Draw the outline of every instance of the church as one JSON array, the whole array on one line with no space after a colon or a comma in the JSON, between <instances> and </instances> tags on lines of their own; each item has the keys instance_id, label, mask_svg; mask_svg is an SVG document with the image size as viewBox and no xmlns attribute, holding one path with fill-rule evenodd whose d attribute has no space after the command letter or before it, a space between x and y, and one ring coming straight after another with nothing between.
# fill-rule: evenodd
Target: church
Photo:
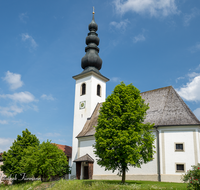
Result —
<instances>
[{"instance_id":1,"label":"church","mask_svg":"<svg viewBox=\"0 0 200 190\"><path fill-rule=\"evenodd\" d=\"M181 177L187 170L191 169L191 165L197 165L200 161L200 122L171 85L166 87L157 89L141 93L142 98L148 103L150 108L147 113L144 123L148 122L156 124L155 125L152 131L155 137L155 153L152 160L146 164L144 164L139 168L129 167L129 170L126 174L126 180L133 180L161 181L166 182L181 182ZM71 178L82 179L90 179L121 180L121 177L117 175L118 171L113 172L111 171L105 171L104 167L100 167L97 163L93 145L95 142L95 130L94 126L96 126L99 113L101 107L106 98L106 83L110 80L101 74L100 71L102 65L102 61L98 54L99 52L99 38L97 33L98 27L94 19L94 11L91 23L89 25L89 31L86 41L85 55L82 59L81 64L83 71L79 74L72 77L76 80L75 89L74 118L73 122L72 153L72 160L71 165L72 169Z\"/></svg>"}]
</instances>

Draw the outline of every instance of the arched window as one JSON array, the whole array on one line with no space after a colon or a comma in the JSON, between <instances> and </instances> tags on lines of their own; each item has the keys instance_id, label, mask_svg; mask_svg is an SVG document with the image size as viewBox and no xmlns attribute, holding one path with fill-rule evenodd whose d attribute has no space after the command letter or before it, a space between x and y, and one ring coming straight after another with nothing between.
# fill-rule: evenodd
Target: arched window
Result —
<instances>
[{"instance_id":1,"label":"arched window","mask_svg":"<svg viewBox=\"0 0 200 190\"><path fill-rule=\"evenodd\" d=\"M81 95L85 95L86 93L86 84L84 82L81 86Z\"/></svg>"},{"instance_id":2,"label":"arched window","mask_svg":"<svg viewBox=\"0 0 200 190\"><path fill-rule=\"evenodd\" d=\"M101 87L98 83L97 88L97 95L100 96L101 96Z\"/></svg>"}]
</instances>

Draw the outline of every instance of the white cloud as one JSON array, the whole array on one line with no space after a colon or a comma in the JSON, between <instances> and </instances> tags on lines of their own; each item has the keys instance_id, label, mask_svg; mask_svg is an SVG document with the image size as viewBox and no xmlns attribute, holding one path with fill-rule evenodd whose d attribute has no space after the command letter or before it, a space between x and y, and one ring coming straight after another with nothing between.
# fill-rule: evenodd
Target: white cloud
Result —
<instances>
[{"instance_id":1,"label":"white cloud","mask_svg":"<svg viewBox=\"0 0 200 190\"><path fill-rule=\"evenodd\" d=\"M4 125L9 123L7 122L9 121L4 120L0 120L0 124Z\"/></svg>"},{"instance_id":2,"label":"white cloud","mask_svg":"<svg viewBox=\"0 0 200 190\"><path fill-rule=\"evenodd\" d=\"M146 38L145 37L143 34L140 34L138 35L133 38L133 42L136 43L141 41L145 41Z\"/></svg>"},{"instance_id":3,"label":"white cloud","mask_svg":"<svg viewBox=\"0 0 200 190\"><path fill-rule=\"evenodd\" d=\"M200 43L198 43L200 42L196 43L196 45L195 45L190 48L189 48L192 53L194 53L198 51L200 51Z\"/></svg>"},{"instance_id":4,"label":"white cloud","mask_svg":"<svg viewBox=\"0 0 200 190\"><path fill-rule=\"evenodd\" d=\"M199 65L196 69L196 70L200 70L200 63Z\"/></svg>"},{"instance_id":5,"label":"white cloud","mask_svg":"<svg viewBox=\"0 0 200 190\"><path fill-rule=\"evenodd\" d=\"M186 77L179 77L176 79L176 83L179 82L177 81L185 78Z\"/></svg>"},{"instance_id":6,"label":"white cloud","mask_svg":"<svg viewBox=\"0 0 200 190\"><path fill-rule=\"evenodd\" d=\"M24 23L26 23L26 19L28 18L27 13L22 13L19 15L19 19Z\"/></svg>"},{"instance_id":7,"label":"white cloud","mask_svg":"<svg viewBox=\"0 0 200 190\"><path fill-rule=\"evenodd\" d=\"M0 95L0 98L8 98L13 100L14 101L22 103L29 103L35 101L36 101L34 96L29 92L28 92L24 91L26 92L22 92L11 94L4 94Z\"/></svg>"},{"instance_id":8,"label":"white cloud","mask_svg":"<svg viewBox=\"0 0 200 190\"><path fill-rule=\"evenodd\" d=\"M114 28L125 30L128 23L129 23L128 19L126 19L126 20L118 22L112 21L110 24L110 25L116 27Z\"/></svg>"},{"instance_id":9,"label":"white cloud","mask_svg":"<svg viewBox=\"0 0 200 190\"><path fill-rule=\"evenodd\" d=\"M21 107L15 106L17 105L11 105L13 106L5 107L0 107L0 114L6 116L11 117L23 112L23 108Z\"/></svg>"},{"instance_id":10,"label":"white cloud","mask_svg":"<svg viewBox=\"0 0 200 190\"><path fill-rule=\"evenodd\" d=\"M21 80L21 75L16 73L13 73L9 71L7 71L6 74L6 76L2 78L3 80L7 82L10 86L10 89L14 90L22 86L23 84L23 82Z\"/></svg>"},{"instance_id":11,"label":"white cloud","mask_svg":"<svg viewBox=\"0 0 200 190\"><path fill-rule=\"evenodd\" d=\"M191 14L186 14L184 17L184 26L189 26L191 20L200 14L200 12L197 8L193 8L191 12Z\"/></svg>"},{"instance_id":12,"label":"white cloud","mask_svg":"<svg viewBox=\"0 0 200 190\"><path fill-rule=\"evenodd\" d=\"M197 118L200 120L200 108L197 108L197 109L193 111Z\"/></svg>"},{"instance_id":13,"label":"white cloud","mask_svg":"<svg viewBox=\"0 0 200 190\"><path fill-rule=\"evenodd\" d=\"M41 97L43 99L48 100L52 100L52 101L56 99L54 98L53 97L50 93L50 95L43 94Z\"/></svg>"},{"instance_id":14,"label":"white cloud","mask_svg":"<svg viewBox=\"0 0 200 190\"><path fill-rule=\"evenodd\" d=\"M119 77L113 77L109 80L112 82L120 82L121 81Z\"/></svg>"},{"instance_id":15,"label":"white cloud","mask_svg":"<svg viewBox=\"0 0 200 190\"><path fill-rule=\"evenodd\" d=\"M193 78L200 75L200 73L192 72L193 73L188 73L188 76L191 78Z\"/></svg>"},{"instance_id":16,"label":"white cloud","mask_svg":"<svg viewBox=\"0 0 200 190\"><path fill-rule=\"evenodd\" d=\"M32 48L35 49L38 45L35 41L32 36L28 35L27 33L23 33L22 36L22 41L29 41Z\"/></svg>"},{"instance_id":17,"label":"white cloud","mask_svg":"<svg viewBox=\"0 0 200 190\"><path fill-rule=\"evenodd\" d=\"M195 77L189 82L185 85L182 87L178 89L176 89L180 96L186 100L189 101L200 101L200 75L199 75Z\"/></svg>"},{"instance_id":18,"label":"white cloud","mask_svg":"<svg viewBox=\"0 0 200 190\"><path fill-rule=\"evenodd\" d=\"M156 17L163 16L167 16L171 14L176 14L180 12L177 9L175 2L175 0L125 0L127 1L121 0L115 0L113 1L116 9L116 12L119 13L123 14L129 11L135 12L139 14L144 14L146 13Z\"/></svg>"},{"instance_id":19,"label":"white cloud","mask_svg":"<svg viewBox=\"0 0 200 190\"><path fill-rule=\"evenodd\" d=\"M11 145L12 147L12 143L14 142L14 139L8 138L0 138L0 153L4 151L7 151L10 147Z\"/></svg>"}]
</instances>

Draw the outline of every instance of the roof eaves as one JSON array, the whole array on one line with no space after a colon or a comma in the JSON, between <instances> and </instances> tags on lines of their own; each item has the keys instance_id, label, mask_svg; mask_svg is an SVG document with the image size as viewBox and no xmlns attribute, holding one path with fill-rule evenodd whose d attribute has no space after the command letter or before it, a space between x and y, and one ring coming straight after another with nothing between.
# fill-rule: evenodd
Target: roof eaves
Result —
<instances>
[{"instance_id":1,"label":"roof eaves","mask_svg":"<svg viewBox=\"0 0 200 190\"><path fill-rule=\"evenodd\" d=\"M181 126L199 126L200 128L200 124L182 124L178 125L156 125L154 126L155 128L160 127L168 127Z\"/></svg>"}]
</instances>

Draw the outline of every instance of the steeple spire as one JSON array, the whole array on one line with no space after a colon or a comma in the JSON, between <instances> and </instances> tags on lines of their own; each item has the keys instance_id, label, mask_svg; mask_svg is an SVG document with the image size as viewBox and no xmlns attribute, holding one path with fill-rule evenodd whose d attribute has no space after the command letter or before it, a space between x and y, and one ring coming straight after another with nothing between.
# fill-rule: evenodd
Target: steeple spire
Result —
<instances>
[{"instance_id":1,"label":"steeple spire","mask_svg":"<svg viewBox=\"0 0 200 190\"><path fill-rule=\"evenodd\" d=\"M85 49L86 54L85 55L82 59L81 61L81 65L84 70L89 67L93 67L99 70L100 70L102 65L102 61L98 54L99 52L99 48L97 47L99 44L100 39L98 38L98 34L95 32L98 30L98 26L95 21L94 16L95 12L94 11L94 6L93 9L93 15L92 20L88 27L90 32L89 32L87 37L86 38L86 43L87 47Z\"/></svg>"}]
</instances>

